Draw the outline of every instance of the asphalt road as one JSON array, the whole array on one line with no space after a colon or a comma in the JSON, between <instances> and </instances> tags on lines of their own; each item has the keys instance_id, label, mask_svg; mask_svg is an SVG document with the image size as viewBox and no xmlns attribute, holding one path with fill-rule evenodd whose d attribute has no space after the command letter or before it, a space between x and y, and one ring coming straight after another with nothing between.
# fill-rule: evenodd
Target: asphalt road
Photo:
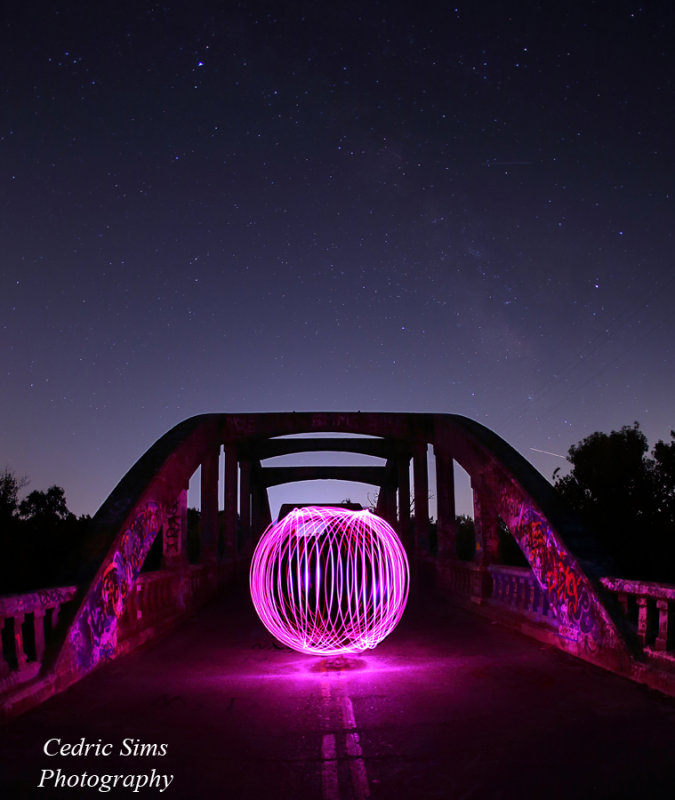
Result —
<instances>
[{"instance_id":1,"label":"asphalt road","mask_svg":"<svg viewBox=\"0 0 675 800\"><path fill-rule=\"evenodd\" d=\"M646 798L675 796L675 701L577 660L461 610L440 606L428 597L413 598L398 629L375 650L363 656L334 660L309 657L276 646L255 616L243 583L168 636L102 668L66 692L0 728L0 794L1 798L162 797L170 798L280 798L334 800L445 798L468 800L510 798ZM69 754L67 746L90 745L88 755ZM108 776L120 775L112 792L101 791Z\"/></svg>"}]
</instances>

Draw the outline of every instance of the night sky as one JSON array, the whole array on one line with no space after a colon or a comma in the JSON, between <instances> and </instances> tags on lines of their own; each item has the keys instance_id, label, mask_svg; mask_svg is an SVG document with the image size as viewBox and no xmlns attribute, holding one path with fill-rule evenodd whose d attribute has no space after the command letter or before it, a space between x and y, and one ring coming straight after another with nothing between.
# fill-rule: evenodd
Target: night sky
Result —
<instances>
[{"instance_id":1,"label":"night sky","mask_svg":"<svg viewBox=\"0 0 675 800\"><path fill-rule=\"evenodd\" d=\"M639 420L652 445L674 427L675 368L673 348L674 14L672 2L386 2L54 2L6 3L2 13L0 135L0 312L2 367L0 466L30 477L30 490L62 485L74 513L93 513L139 456L170 427L193 414L212 411L368 410L460 413L498 432L549 478L571 445L596 430L608 431ZM332 500L365 498L367 490L345 484L332 492ZM305 484L297 496L315 499Z\"/></svg>"}]
</instances>

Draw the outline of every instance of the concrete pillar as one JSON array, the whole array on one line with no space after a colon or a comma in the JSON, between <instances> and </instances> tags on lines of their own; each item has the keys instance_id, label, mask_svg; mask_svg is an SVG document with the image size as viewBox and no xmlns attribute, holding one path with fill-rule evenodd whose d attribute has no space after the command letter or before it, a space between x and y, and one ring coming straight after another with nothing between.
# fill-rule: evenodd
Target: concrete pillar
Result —
<instances>
[{"instance_id":1,"label":"concrete pillar","mask_svg":"<svg viewBox=\"0 0 675 800\"><path fill-rule=\"evenodd\" d=\"M646 646L649 634L649 613L647 597L637 597L636 600L638 608L638 635L643 646Z\"/></svg>"},{"instance_id":2,"label":"concrete pillar","mask_svg":"<svg viewBox=\"0 0 675 800\"><path fill-rule=\"evenodd\" d=\"M13 619L14 627L14 644L18 670L23 669L26 665L28 660L25 652L23 636L23 624L25 620L25 615L21 613L14 615Z\"/></svg>"},{"instance_id":3,"label":"concrete pillar","mask_svg":"<svg viewBox=\"0 0 675 800\"><path fill-rule=\"evenodd\" d=\"M374 513L378 516L384 518L385 510L385 490L384 486L380 486L378 494Z\"/></svg>"},{"instance_id":4,"label":"concrete pillar","mask_svg":"<svg viewBox=\"0 0 675 800\"><path fill-rule=\"evenodd\" d=\"M34 633L36 656L36 661L41 662L43 658L45 650L45 631L44 627L45 609L36 609L34 612Z\"/></svg>"},{"instance_id":5,"label":"concrete pillar","mask_svg":"<svg viewBox=\"0 0 675 800\"><path fill-rule=\"evenodd\" d=\"M260 481L259 475L259 471L256 469L254 474L252 474L251 491L251 502L252 506L251 517L251 531L250 544L247 555L251 554L260 537L271 521L269 502L266 489Z\"/></svg>"},{"instance_id":6,"label":"concrete pillar","mask_svg":"<svg viewBox=\"0 0 675 800\"><path fill-rule=\"evenodd\" d=\"M226 558L236 558L237 529L237 499L238 477L238 460L235 445L231 443L225 445L224 508L224 531L225 543L224 550Z\"/></svg>"},{"instance_id":7,"label":"concrete pillar","mask_svg":"<svg viewBox=\"0 0 675 800\"><path fill-rule=\"evenodd\" d=\"M405 547L408 549L410 544L410 488L409 465L410 459L408 455L402 455L397 459L398 481L398 533Z\"/></svg>"},{"instance_id":8,"label":"concrete pillar","mask_svg":"<svg viewBox=\"0 0 675 800\"><path fill-rule=\"evenodd\" d=\"M396 529L397 525L397 487L395 483L387 492L387 497L386 514L385 518L392 528Z\"/></svg>"},{"instance_id":9,"label":"concrete pillar","mask_svg":"<svg viewBox=\"0 0 675 800\"><path fill-rule=\"evenodd\" d=\"M668 642L669 603L667 599L656 599L656 606L658 613L658 635L654 644L655 649L664 652L667 650Z\"/></svg>"},{"instance_id":10,"label":"concrete pillar","mask_svg":"<svg viewBox=\"0 0 675 800\"><path fill-rule=\"evenodd\" d=\"M384 478L380 484L375 512L379 516L395 529L397 528L397 520L396 497L398 478L398 465L396 459L388 458L385 467L384 474Z\"/></svg>"},{"instance_id":11,"label":"concrete pillar","mask_svg":"<svg viewBox=\"0 0 675 800\"><path fill-rule=\"evenodd\" d=\"M245 552L249 545L249 541L251 536L251 468L250 461L245 458L240 461L240 499L239 503L240 511L241 550Z\"/></svg>"},{"instance_id":12,"label":"concrete pillar","mask_svg":"<svg viewBox=\"0 0 675 800\"><path fill-rule=\"evenodd\" d=\"M260 501L261 519L262 523L261 528L261 534L272 522L271 511L269 501L269 497L267 489L261 485L260 490Z\"/></svg>"},{"instance_id":13,"label":"concrete pillar","mask_svg":"<svg viewBox=\"0 0 675 800\"><path fill-rule=\"evenodd\" d=\"M204 459L201 468L201 509L200 532L200 562L217 561L218 529L218 490L220 445L212 448Z\"/></svg>"},{"instance_id":14,"label":"concrete pillar","mask_svg":"<svg viewBox=\"0 0 675 800\"><path fill-rule=\"evenodd\" d=\"M397 522L396 505L396 485L383 485L378 496L377 513L395 529Z\"/></svg>"},{"instance_id":15,"label":"concrete pillar","mask_svg":"<svg viewBox=\"0 0 675 800\"><path fill-rule=\"evenodd\" d=\"M480 565L486 567L490 564L498 562L499 552L498 518L497 509L495 487L491 485L489 474L483 474L476 479L472 476L471 483L473 491L474 509L474 519L476 542L476 552L474 561Z\"/></svg>"},{"instance_id":16,"label":"concrete pillar","mask_svg":"<svg viewBox=\"0 0 675 800\"><path fill-rule=\"evenodd\" d=\"M10 672L10 668L9 664L6 659L4 653L4 648L2 647L0 641L0 678L7 676ZM0 635L4 629L5 623L5 618L0 616Z\"/></svg>"},{"instance_id":17,"label":"concrete pillar","mask_svg":"<svg viewBox=\"0 0 675 800\"><path fill-rule=\"evenodd\" d=\"M59 618L62 604L58 603L60 604L55 605L52 611L51 622L51 630L55 630L59 624Z\"/></svg>"},{"instance_id":18,"label":"concrete pillar","mask_svg":"<svg viewBox=\"0 0 675 800\"><path fill-rule=\"evenodd\" d=\"M436 466L437 529L437 546L439 558L456 558L456 536L457 530L456 521L454 477L453 459L443 454L435 454Z\"/></svg>"},{"instance_id":19,"label":"concrete pillar","mask_svg":"<svg viewBox=\"0 0 675 800\"><path fill-rule=\"evenodd\" d=\"M187 559L186 551L187 529L187 501L188 491L186 487L179 492L175 502L168 508L167 523L163 532L163 538L162 569L174 569L186 563Z\"/></svg>"},{"instance_id":20,"label":"concrete pillar","mask_svg":"<svg viewBox=\"0 0 675 800\"><path fill-rule=\"evenodd\" d=\"M415 506L414 510L415 516L414 545L413 553L417 554L427 548L429 511L428 506L428 479L427 456L427 446L425 442L418 442L415 446L413 461L414 494Z\"/></svg>"}]
</instances>

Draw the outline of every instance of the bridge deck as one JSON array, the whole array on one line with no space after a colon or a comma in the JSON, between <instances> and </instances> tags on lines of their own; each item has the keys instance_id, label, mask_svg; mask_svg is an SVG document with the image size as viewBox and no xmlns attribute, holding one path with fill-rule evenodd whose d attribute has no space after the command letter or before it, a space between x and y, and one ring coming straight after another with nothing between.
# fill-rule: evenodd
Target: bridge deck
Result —
<instances>
[{"instance_id":1,"label":"bridge deck","mask_svg":"<svg viewBox=\"0 0 675 800\"><path fill-rule=\"evenodd\" d=\"M370 798L555 798L648 797L671 786L675 731L675 702L457 609L439 609L428 597L412 602L398 630L372 654L335 664L276 648L255 617L243 585L231 591L168 637L105 667L58 696L0 729L0 788L4 797L102 796L96 789L49 791L37 788L44 768L66 775L153 774L176 776L164 795L170 798L283 798L329 800ZM53 736L67 742L113 743L110 757L45 757L41 748ZM121 757L124 739L168 746L166 756ZM158 796L159 789L145 788L135 795L130 788L111 792L113 796Z\"/></svg>"}]
</instances>

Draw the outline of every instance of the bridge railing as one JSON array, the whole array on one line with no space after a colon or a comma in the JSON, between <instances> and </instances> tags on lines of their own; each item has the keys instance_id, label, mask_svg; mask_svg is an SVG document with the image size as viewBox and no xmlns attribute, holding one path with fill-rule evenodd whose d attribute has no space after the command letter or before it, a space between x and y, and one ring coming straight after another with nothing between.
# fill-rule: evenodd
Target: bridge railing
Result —
<instances>
[{"instance_id":1,"label":"bridge railing","mask_svg":"<svg viewBox=\"0 0 675 800\"><path fill-rule=\"evenodd\" d=\"M624 615L635 632L645 654L651 657L665 657L673 661L673 668L675 668L675 634L671 623L673 619L675 607L675 585L608 577L603 577L601 582L605 589L616 596Z\"/></svg>"},{"instance_id":2,"label":"bridge railing","mask_svg":"<svg viewBox=\"0 0 675 800\"><path fill-rule=\"evenodd\" d=\"M542 590L532 571L526 567L515 567L496 564L488 566L488 571L492 579L492 592L489 599L492 604L503 606L515 612L538 622L551 623L554 619L554 615L550 607L547 596Z\"/></svg>"},{"instance_id":3,"label":"bridge railing","mask_svg":"<svg viewBox=\"0 0 675 800\"><path fill-rule=\"evenodd\" d=\"M232 561L218 564L200 564L190 565L181 571L165 569L142 573L137 580L127 601L123 615L120 621L120 635L118 644L120 652L128 651L159 631L172 625L183 616L202 603L205 596L210 594L209 590L214 585L221 585L231 577L234 569Z\"/></svg>"},{"instance_id":4,"label":"bridge railing","mask_svg":"<svg viewBox=\"0 0 675 800\"><path fill-rule=\"evenodd\" d=\"M471 562L454 559L442 559L428 558L427 563L436 566L442 590L456 597L468 601L473 594L474 576L479 567Z\"/></svg>"},{"instance_id":5,"label":"bridge railing","mask_svg":"<svg viewBox=\"0 0 675 800\"><path fill-rule=\"evenodd\" d=\"M420 560L429 583L433 580L439 593L458 605L514 628L556 647L561 636L569 635L569 631L558 618L547 597L531 569L492 563L486 567L474 561L435 557L430 554ZM631 645L633 654L630 669L621 673L661 691L675 696L675 585L602 576L599 580L601 592L614 596L617 615L625 620L624 630Z\"/></svg>"},{"instance_id":6,"label":"bridge railing","mask_svg":"<svg viewBox=\"0 0 675 800\"><path fill-rule=\"evenodd\" d=\"M73 600L77 590L74 586L43 589L23 594L0 596L0 631L2 635L2 646L0 652L0 693L12 687L30 680L36 676L40 669L46 646L52 638L57 627L62 608Z\"/></svg>"},{"instance_id":7,"label":"bridge railing","mask_svg":"<svg viewBox=\"0 0 675 800\"><path fill-rule=\"evenodd\" d=\"M4 706L11 712L12 704L24 702L34 688L46 696L54 692L40 685L51 686L50 676L42 670L46 650L50 644L59 642L59 619L68 605L73 603L77 592L76 585L38 590L24 594L0 596L0 709ZM197 609L220 586L230 580L235 570L235 563L227 562L188 565L178 569L164 569L141 573L133 586L120 621L120 630L116 655L129 652L154 636L168 629Z\"/></svg>"},{"instance_id":8,"label":"bridge railing","mask_svg":"<svg viewBox=\"0 0 675 800\"><path fill-rule=\"evenodd\" d=\"M428 558L428 564L433 564L438 578L437 586L443 594L450 594L454 601L473 610L480 610L487 615L526 621L547 629L557 628L558 623L546 595L529 567L516 567L499 564L491 564L485 567L473 562L452 558L438 559Z\"/></svg>"}]
</instances>

